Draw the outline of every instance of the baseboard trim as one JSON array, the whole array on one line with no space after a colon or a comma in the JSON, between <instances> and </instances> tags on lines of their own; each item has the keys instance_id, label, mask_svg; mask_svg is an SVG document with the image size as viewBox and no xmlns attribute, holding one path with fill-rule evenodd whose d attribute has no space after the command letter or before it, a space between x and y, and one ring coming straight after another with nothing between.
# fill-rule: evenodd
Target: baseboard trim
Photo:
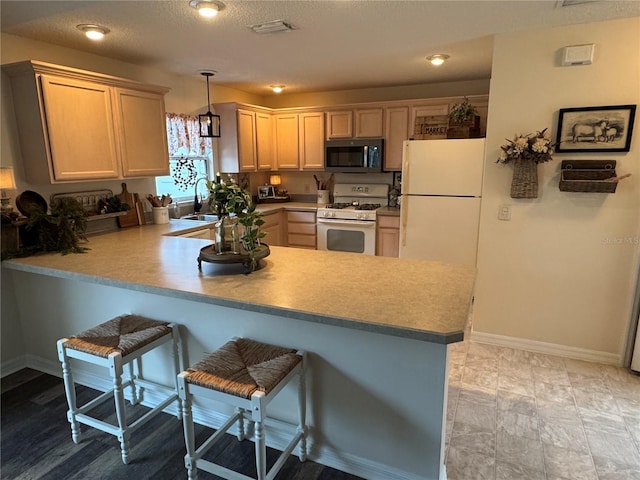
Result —
<instances>
[{"instance_id":1,"label":"baseboard trim","mask_svg":"<svg viewBox=\"0 0 640 480\"><path fill-rule=\"evenodd\" d=\"M605 352L574 347L526 339L473 331L472 329L471 336L471 340L476 342L519 349L532 352L559 356L574 359L611 365L622 366L622 359L620 355Z\"/></svg>"},{"instance_id":2,"label":"baseboard trim","mask_svg":"<svg viewBox=\"0 0 640 480\"><path fill-rule=\"evenodd\" d=\"M314 462L371 480L424 480L424 477L401 470L348 453L338 451L330 446L317 441L311 426L308 438L308 458ZM2 372L3 376L26 367L58 377L62 376L61 366L59 362L53 362L34 355L27 355L2 364ZM278 450L283 450L295 434L297 426L273 419L269 419L265 425L267 445ZM112 382L107 376L103 377L74 367L73 377L76 383L101 391L106 391L112 388ZM216 429L220 427L228 418L222 413L209 410L203 410L194 404L192 412L195 422ZM159 404L165 397L148 390L144 395L142 405L149 407L153 407ZM166 408L163 412L173 415L177 415L177 406L175 402ZM444 468L440 478L435 480L446 480L446 474ZM234 427L229 430L230 434L236 435L237 431ZM296 455L300 452L297 446L292 454Z\"/></svg>"}]
</instances>

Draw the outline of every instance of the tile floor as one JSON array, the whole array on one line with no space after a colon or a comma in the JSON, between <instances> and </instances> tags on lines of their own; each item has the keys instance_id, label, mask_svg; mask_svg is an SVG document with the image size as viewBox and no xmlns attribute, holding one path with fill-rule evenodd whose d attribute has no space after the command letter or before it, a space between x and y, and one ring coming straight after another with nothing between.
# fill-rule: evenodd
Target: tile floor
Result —
<instances>
[{"instance_id":1,"label":"tile floor","mask_svg":"<svg viewBox=\"0 0 640 480\"><path fill-rule=\"evenodd\" d=\"M448 480L640 480L640 377L621 368L466 341L452 346L450 358L450 380L447 417L446 458Z\"/></svg>"}]
</instances>

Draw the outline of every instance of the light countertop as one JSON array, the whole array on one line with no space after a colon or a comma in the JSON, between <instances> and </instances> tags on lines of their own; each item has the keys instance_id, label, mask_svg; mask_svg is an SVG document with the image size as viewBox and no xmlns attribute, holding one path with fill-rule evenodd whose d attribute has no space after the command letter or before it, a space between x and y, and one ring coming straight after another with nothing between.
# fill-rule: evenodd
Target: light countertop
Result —
<instances>
[{"instance_id":1,"label":"light countertop","mask_svg":"<svg viewBox=\"0 0 640 480\"><path fill-rule=\"evenodd\" d=\"M320 323L437 343L449 343L461 341L468 316L476 271L471 267L433 262L273 246L263 268L248 275L241 273L240 265L226 266L202 262L202 272L198 271L197 262L200 249L211 244L211 240L174 236L180 232L202 228L207 222L172 220L166 225L146 225L90 237L88 253L64 255L53 253L3 261L5 268L107 285Z\"/></svg>"}]
</instances>

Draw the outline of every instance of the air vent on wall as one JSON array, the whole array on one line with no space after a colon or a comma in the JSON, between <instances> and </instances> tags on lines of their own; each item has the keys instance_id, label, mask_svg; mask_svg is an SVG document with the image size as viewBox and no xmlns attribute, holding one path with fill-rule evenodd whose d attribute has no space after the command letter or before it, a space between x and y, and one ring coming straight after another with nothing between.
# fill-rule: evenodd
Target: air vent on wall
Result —
<instances>
[{"instance_id":1,"label":"air vent on wall","mask_svg":"<svg viewBox=\"0 0 640 480\"><path fill-rule=\"evenodd\" d=\"M262 24L257 24L249 26L254 32L260 34L264 34L282 32L287 32L292 30L296 28L291 24L283 20L276 20Z\"/></svg>"}]
</instances>

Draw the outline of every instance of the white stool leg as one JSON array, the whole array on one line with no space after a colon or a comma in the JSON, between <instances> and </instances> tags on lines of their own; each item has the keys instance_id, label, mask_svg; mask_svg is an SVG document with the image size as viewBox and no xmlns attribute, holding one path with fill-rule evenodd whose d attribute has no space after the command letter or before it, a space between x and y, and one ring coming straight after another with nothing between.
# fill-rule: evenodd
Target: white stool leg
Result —
<instances>
[{"instance_id":1,"label":"white stool leg","mask_svg":"<svg viewBox=\"0 0 640 480\"><path fill-rule=\"evenodd\" d=\"M73 442L77 444L80 442L81 434L79 424L76 420L76 414L77 410L75 385L73 380L70 363L63 344L66 339L62 339L57 342L58 355L62 365L63 379L67 401L69 406L69 409L67 413L68 420L71 426L72 438Z\"/></svg>"},{"instance_id":2,"label":"white stool leg","mask_svg":"<svg viewBox=\"0 0 640 480\"><path fill-rule=\"evenodd\" d=\"M244 409L240 408L236 408L235 412L239 414L238 423L238 430L237 439L242 442L245 438L244 417Z\"/></svg>"},{"instance_id":3,"label":"white stool leg","mask_svg":"<svg viewBox=\"0 0 640 480\"><path fill-rule=\"evenodd\" d=\"M124 464L128 464L129 448L129 433L127 429L125 406L122 384L122 372L123 374L122 358L119 353L113 353L109 355L111 364L110 367L110 372L113 379L114 391L114 400L117 420L119 427L118 438L121 444L122 460Z\"/></svg>"},{"instance_id":4,"label":"white stool leg","mask_svg":"<svg viewBox=\"0 0 640 480\"><path fill-rule=\"evenodd\" d=\"M298 431L302 433L300 444L299 459L301 462L305 462L307 457L306 426L306 377L305 373L306 369L306 351L303 355L301 369L299 375L298 399L299 403L299 424Z\"/></svg>"},{"instance_id":5,"label":"white stool leg","mask_svg":"<svg viewBox=\"0 0 640 480\"><path fill-rule=\"evenodd\" d=\"M195 444L194 425L192 415L191 400L187 384L184 379L184 373L180 373L177 377L178 392L182 407L182 416L186 450L185 461L185 466L188 472L188 480L197 480L197 470L196 461L193 457L195 452Z\"/></svg>"},{"instance_id":6,"label":"white stool leg","mask_svg":"<svg viewBox=\"0 0 640 480\"><path fill-rule=\"evenodd\" d=\"M183 369L184 365L181 354L182 350L181 337L179 332L179 328L177 324L170 324L172 331L172 353L175 371L175 387L177 392L179 388L178 381L178 376ZM178 420L182 420L182 413L181 398L178 394L177 416Z\"/></svg>"},{"instance_id":7,"label":"white stool leg","mask_svg":"<svg viewBox=\"0 0 640 480\"><path fill-rule=\"evenodd\" d=\"M254 424L254 437L256 458L257 480L265 480L266 476L266 449L264 425L265 409L265 403L264 405L265 396L264 392L258 391L253 394L251 399L252 417Z\"/></svg>"},{"instance_id":8,"label":"white stool leg","mask_svg":"<svg viewBox=\"0 0 640 480\"><path fill-rule=\"evenodd\" d=\"M135 360L130 362L129 362L127 366L132 398L130 404L135 405L140 401L140 388L136 385L135 380L138 378L136 373L134 370L134 366ZM138 373L139 371L139 364L138 366Z\"/></svg>"}]
</instances>

